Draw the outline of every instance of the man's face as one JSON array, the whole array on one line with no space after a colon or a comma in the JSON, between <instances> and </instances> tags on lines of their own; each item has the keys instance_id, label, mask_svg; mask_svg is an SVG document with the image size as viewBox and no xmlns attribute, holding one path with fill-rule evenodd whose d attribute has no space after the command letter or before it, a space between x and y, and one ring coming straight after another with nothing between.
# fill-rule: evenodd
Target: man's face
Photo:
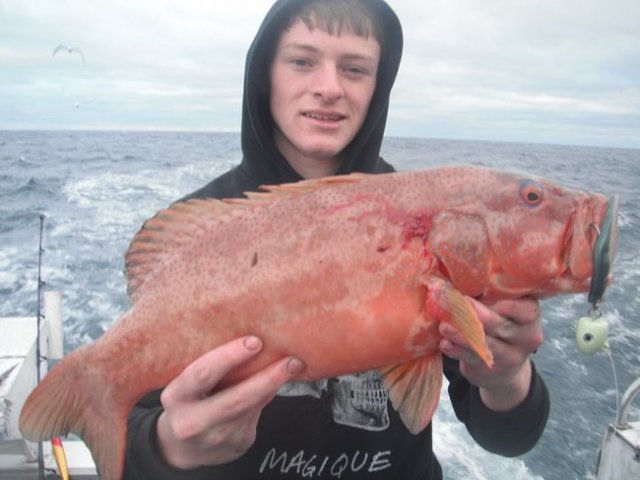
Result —
<instances>
[{"instance_id":1,"label":"man's face","mask_svg":"<svg viewBox=\"0 0 640 480\"><path fill-rule=\"evenodd\" d=\"M380 54L380 46L372 35L367 40L344 30L340 36L329 34L317 28L311 31L301 20L297 20L288 31L283 32L276 49L270 73L271 86L270 107L275 122L274 141L279 150L298 172L308 178L315 176L314 172L329 169L332 173L339 165L339 154L353 139L361 127L366 116L376 83L376 77Z\"/></svg>"}]
</instances>

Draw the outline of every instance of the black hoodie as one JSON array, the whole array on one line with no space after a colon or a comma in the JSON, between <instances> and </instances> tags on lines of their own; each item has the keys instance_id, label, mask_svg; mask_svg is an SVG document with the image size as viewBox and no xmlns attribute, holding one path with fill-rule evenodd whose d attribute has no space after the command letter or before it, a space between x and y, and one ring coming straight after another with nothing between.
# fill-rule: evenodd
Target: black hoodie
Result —
<instances>
[{"instance_id":1,"label":"black hoodie","mask_svg":"<svg viewBox=\"0 0 640 480\"><path fill-rule=\"evenodd\" d=\"M162 410L158 392L151 393L138 404L129 417L124 480L171 480L332 479L429 480L442 478L442 472L432 450L432 433L430 425L417 436L409 433L390 404L376 374L368 373L292 387L278 395L264 410L258 425L256 442L245 455L228 464L185 471L172 468L163 459L158 446L155 431L157 419ZM275 146L272 136L273 121L269 109L268 70L280 35L292 12L296 12L309 0L280 0L275 3L266 16L247 54L245 72L241 135L243 158L239 165L183 199L237 197L262 185L301 180L300 176L285 160ZM475 388L460 375L457 362L445 359L445 373L450 382L449 392L456 414L479 444L496 453L510 456L524 453L536 443L545 425L549 407L548 391L535 371L529 396L521 406L509 413L494 413L484 407ZM361 172L378 173L394 171L379 155L388 112L390 92L397 73L402 51L402 31L399 21L387 4L380 0L365 0L382 25L385 41L382 47L376 88L363 126L346 150L343 163L337 173Z\"/></svg>"},{"instance_id":2,"label":"black hoodie","mask_svg":"<svg viewBox=\"0 0 640 480\"><path fill-rule=\"evenodd\" d=\"M245 69L241 138L243 158L238 166L187 197L237 197L250 190L257 190L260 185L297 181L302 178L289 164L275 146L272 135L273 123L269 106L269 69L280 35L292 12L300 11L300 6L310 2L306 0L282 0L276 2L267 14L247 54ZM370 104L367 116L358 134L346 148L344 160L337 173L363 172L372 173L390 172L394 169L379 156L388 113L390 92L397 74L401 58L403 41L401 25L394 12L382 1L371 0L366 2L379 19L386 43L382 46L375 91Z\"/></svg>"}]
</instances>

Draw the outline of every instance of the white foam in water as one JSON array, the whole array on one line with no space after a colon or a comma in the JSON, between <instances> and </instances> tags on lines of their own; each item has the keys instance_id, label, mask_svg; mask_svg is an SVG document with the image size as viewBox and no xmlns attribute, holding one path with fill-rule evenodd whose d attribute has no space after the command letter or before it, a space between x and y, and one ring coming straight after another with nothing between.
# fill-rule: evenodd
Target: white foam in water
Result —
<instances>
[{"instance_id":1,"label":"white foam in water","mask_svg":"<svg viewBox=\"0 0 640 480\"><path fill-rule=\"evenodd\" d=\"M158 176L157 172L146 170L135 174L123 174L107 173L90 178L83 178L65 185L64 191L69 201L83 207L95 210L96 217L104 217L104 223L117 223L128 225L141 216L149 216L158 209L177 199L183 194L172 184L171 179L164 176ZM140 200L145 197L149 200L141 204ZM100 205L104 205L105 208L96 208ZM159 182L158 177L165 181Z\"/></svg>"},{"instance_id":2,"label":"white foam in water","mask_svg":"<svg viewBox=\"0 0 640 480\"><path fill-rule=\"evenodd\" d=\"M25 132L0 132L0 155L16 159L27 155L30 162L14 162L2 173L8 178L0 184L0 215L11 212L11 224L4 221L0 253L0 316L35 314L37 262L38 214L46 213L46 250L43 270L47 288L62 291L66 349L74 348L100 336L128 307L122 259L131 238L146 218L207 182L239 161L239 135L140 133ZM538 445L521 458L508 459L485 452L471 439L451 410L448 394L444 393L434 421L434 448L448 480L554 480L594 478L596 456L606 427L615 415L615 396L609 359L606 355L582 356L575 345L575 323L590 309L584 294L543 301L544 344L533 358L551 393L550 421ZM621 196L620 243L614 271L616 281L606 292L602 313L610 324L611 352L616 363L621 390L640 374L640 247L637 240L640 236L637 208L640 203L639 151L572 147L417 139L386 139L382 155L401 170L423 168L438 164L481 163L499 168L528 171L566 183ZM22 189L17 203L13 187L32 177L36 180ZM616 162L614 169L603 158ZM51 185L64 185L51 192Z\"/></svg>"},{"instance_id":3,"label":"white foam in water","mask_svg":"<svg viewBox=\"0 0 640 480\"><path fill-rule=\"evenodd\" d=\"M18 276L18 272L16 269L12 268L16 258L19 258L18 254L19 250L17 247L11 246L6 247L0 247L0 271L4 273L0 277L0 290L11 290L16 281Z\"/></svg>"},{"instance_id":4,"label":"white foam in water","mask_svg":"<svg viewBox=\"0 0 640 480\"><path fill-rule=\"evenodd\" d=\"M445 380L443 387L440 404L433 422L433 449L443 468L444 478L451 479L496 480L542 480L542 477L532 474L522 460L502 457L493 455L479 447L470 436L463 425L456 418L446 389L448 385Z\"/></svg>"},{"instance_id":5,"label":"white foam in water","mask_svg":"<svg viewBox=\"0 0 640 480\"><path fill-rule=\"evenodd\" d=\"M20 301L25 295L34 295L37 288L37 281L30 270L21 269L21 264L23 249L12 245L0 247L0 289L2 308L9 315L31 315L35 314L35 309L31 305L26 311ZM32 258L31 264L35 267L35 260ZM38 250L33 250L34 257ZM35 306L35 296L33 304Z\"/></svg>"}]
</instances>

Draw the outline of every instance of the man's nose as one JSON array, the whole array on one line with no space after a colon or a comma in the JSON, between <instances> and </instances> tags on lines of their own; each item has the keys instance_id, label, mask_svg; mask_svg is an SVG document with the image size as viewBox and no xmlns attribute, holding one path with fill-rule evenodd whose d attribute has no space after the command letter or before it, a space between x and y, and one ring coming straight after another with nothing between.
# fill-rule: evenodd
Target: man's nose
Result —
<instances>
[{"instance_id":1,"label":"man's nose","mask_svg":"<svg viewBox=\"0 0 640 480\"><path fill-rule=\"evenodd\" d=\"M327 65L317 71L314 79L313 90L313 94L326 102L334 102L339 99L344 95L344 91L339 71L337 67L332 65Z\"/></svg>"}]
</instances>

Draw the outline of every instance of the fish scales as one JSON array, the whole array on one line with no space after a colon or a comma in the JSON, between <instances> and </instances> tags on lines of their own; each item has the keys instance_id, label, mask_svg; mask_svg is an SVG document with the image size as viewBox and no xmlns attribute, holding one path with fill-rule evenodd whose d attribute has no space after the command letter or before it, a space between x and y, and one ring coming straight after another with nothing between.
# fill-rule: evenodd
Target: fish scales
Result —
<instances>
[{"instance_id":1,"label":"fish scales","mask_svg":"<svg viewBox=\"0 0 640 480\"><path fill-rule=\"evenodd\" d=\"M603 195L566 190L536 177L475 167L447 167L423 171L375 175L358 174L265 187L267 192L227 201L195 200L165 209L147 221L133 239L125 260L132 307L101 339L68 355L31 394L21 414L20 428L30 439L49 438L73 431L86 440L103 479L115 480L121 477L128 411L146 392L165 386L196 358L233 338L257 334L265 346L255 359L228 375L220 386L236 383L284 356L295 355L307 365L299 380L314 380L372 369L380 370L394 406L411 432L418 432L428 425L439 400L442 370L437 323L448 322L455 326L489 366L492 362L479 321L465 295L492 300L530 295L537 297L588 290L592 268L591 251L608 205Z\"/></svg>"}]
</instances>

